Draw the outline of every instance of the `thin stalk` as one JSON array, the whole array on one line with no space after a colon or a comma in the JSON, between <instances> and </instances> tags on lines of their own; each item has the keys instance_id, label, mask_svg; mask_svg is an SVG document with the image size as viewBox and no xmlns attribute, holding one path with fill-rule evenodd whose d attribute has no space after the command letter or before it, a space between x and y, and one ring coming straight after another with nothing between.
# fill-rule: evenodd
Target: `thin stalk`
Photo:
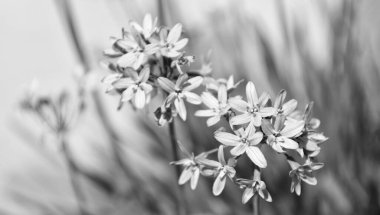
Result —
<instances>
[{"instance_id":1,"label":"thin stalk","mask_svg":"<svg viewBox=\"0 0 380 215\"><path fill-rule=\"evenodd\" d=\"M85 195L82 191L80 184L76 177L77 169L67 145L67 143L63 135L60 135L59 137L61 144L63 157L67 165L67 169L69 177L70 177L70 181L76 200L78 208L78 211L80 215L86 215L90 214L86 211L85 206Z\"/></svg>"},{"instance_id":2,"label":"thin stalk","mask_svg":"<svg viewBox=\"0 0 380 215\"><path fill-rule=\"evenodd\" d=\"M258 193L257 193L253 196L252 201L253 207L252 209L253 215L260 215L260 207L259 203L260 199ZM253 180L257 181L261 180L261 175L260 168L255 165L255 167L253 175Z\"/></svg>"},{"instance_id":3,"label":"thin stalk","mask_svg":"<svg viewBox=\"0 0 380 215\"><path fill-rule=\"evenodd\" d=\"M178 161L179 160L178 147L177 141L176 134L174 119L169 123L169 133L172 151L172 156L174 161ZM183 188L179 186L178 185L178 189L177 196L178 194L176 207L177 213L178 215L182 215L187 214L187 209L185 199L185 192ZM175 166L176 178L174 179L178 180L181 174L181 171L180 166L176 165Z\"/></svg>"}]
</instances>

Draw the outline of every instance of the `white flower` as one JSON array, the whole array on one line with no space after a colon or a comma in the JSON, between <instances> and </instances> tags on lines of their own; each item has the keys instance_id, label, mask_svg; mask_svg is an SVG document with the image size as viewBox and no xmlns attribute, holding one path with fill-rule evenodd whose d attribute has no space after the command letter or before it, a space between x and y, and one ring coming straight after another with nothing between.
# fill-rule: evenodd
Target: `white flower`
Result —
<instances>
[{"instance_id":1,"label":"white flower","mask_svg":"<svg viewBox=\"0 0 380 215\"><path fill-rule=\"evenodd\" d=\"M269 192L267 191L265 182L261 180L238 179L237 179L237 183L241 185L245 189L242 196L242 203L245 204L250 200L253 196L258 194L261 198L268 202L272 202L272 198Z\"/></svg>"},{"instance_id":2,"label":"white flower","mask_svg":"<svg viewBox=\"0 0 380 215\"><path fill-rule=\"evenodd\" d=\"M263 154L259 148L258 145L263 138L263 134L260 132L255 132L255 127L249 127L244 130L242 128L237 130L235 135L227 132L216 132L215 137L218 141L227 146L232 146L231 154L235 156L239 156L244 153L249 157L252 162L261 168L265 168L267 166L267 162Z\"/></svg>"},{"instance_id":3,"label":"white flower","mask_svg":"<svg viewBox=\"0 0 380 215\"><path fill-rule=\"evenodd\" d=\"M157 17L153 20L151 15L149 14L144 15L143 24L141 27L138 23L134 22L131 22L131 26L135 28L137 32L139 32L143 36L145 40L148 40L151 36L152 34L156 32L157 28Z\"/></svg>"},{"instance_id":4,"label":"white flower","mask_svg":"<svg viewBox=\"0 0 380 215\"><path fill-rule=\"evenodd\" d=\"M246 92L248 103L242 100L238 99L231 100L230 105L235 109L244 113L236 116L231 119L231 125L239 125L249 123L251 124L249 126L255 125L253 126L260 126L261 124L262 118L271 116L275 114L276 109L272 107L264 107L269 99L269 95L266 93L264 93L258 98L254 84L249 81L246 87Z\"/></svg>"},{"instance_id":5,"label":"white flower","mask_svg":"<svg viewBox=\"0 0 380 215\"><path fill-rule=\"evenodd\" d=\"M181 54L180 50L184 48L187 44L189 39L185 38L181 39L180 38L182 31L182 25L180 24L176 24L169 32L166 38L161 38L161 48L160 50L162 55L170 58L174 58L180 56Z\"/></svg>"},{"instance_id":6,"label":"white flower","mask_svg":"<svg viewBox=\"0 0 380 215\"><path fill-rule=\"evenodd\" d=\"M192 78L188 79L188 75L184 74L177 79L176 84L166 78L162 77L157 78L158 83L164 91L165 91L169 94L165 100L165 106L169 106L173 103L176 110L180 117L185 121L187 114L186 107L184 101L185 98L187 102L198 105L201 104L201 97L191 91L196 88L200 86L203 80L203 78L199 76Z\"/></svg>"},{"instance_id":7,"label":"white flower","mask_svg":"<svg viewBox=\"0 0 380 215\"><path fill-rule=\"evenodd\" d=\"M141 70L139 75L135 70L129 69L128 71L130 77L125 78L121 78L113 83L114 88L123 90L121 100L123 102L129 101L133 99L133 103L136 108L140 109L144 107L149 100L150 93L153 88L150 84L146 83L150 75L150 71L149 67L146 67Z\"/></svg>"}]
</instances>

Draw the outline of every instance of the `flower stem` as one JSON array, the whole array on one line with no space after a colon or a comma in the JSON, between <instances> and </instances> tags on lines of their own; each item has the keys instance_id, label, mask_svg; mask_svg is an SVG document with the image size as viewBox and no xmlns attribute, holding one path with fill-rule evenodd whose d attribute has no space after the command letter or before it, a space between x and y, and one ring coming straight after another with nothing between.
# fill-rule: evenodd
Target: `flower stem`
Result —
<instances>
[{"instance_id":1,"label":"flower stem","mask_svg":"<svg viewBox=\"0 0 380 215\"><path fill-rule=\"evenodd\" d=\"M253 196L252 200L253 208L252 207L253 213L253 215L258 215L260 214L259 201L260 199L258 193L257 193ZM253 180L261 180L261 174L260 169L259 167L255 165L253 176Z\"/></svg>"},{"instance_id":2,"label":"flower stem","mask_svg":"<svg viewBox=\"0 0 380 215\"><path fill-rule=\"evenodd\" d=\"M67 146L67 143L64 138L61 134L59 138L61 143L62 148L63 156L67 165L68 174L70 178L70 181L78 207L78 211L80 215L87 215L89 214L86 210L84 206L85 204L85 196L78 181L76 177L77 169L72 157L72 156Z\"/></svg>"},{"instance_id":3,"label":"flower stem","mask_svg":"<svg viewBox=\"0 0 380 215\"><path fill-rule=\"evenodd\" d=\"M169 123L169 133L172 150L172 156L174 161L178 161L179 160L177 140L176 135L174 119ZM187 210L185 200L185 191L181 188L183 187L178 186L177 196L177 202L176 206L177 212L178 215L183 215L187 214ZM181 174L181 171L180 166L176 165L175 164L176 178L174 179L178 180Z\"/></svg>"}]
</instances>

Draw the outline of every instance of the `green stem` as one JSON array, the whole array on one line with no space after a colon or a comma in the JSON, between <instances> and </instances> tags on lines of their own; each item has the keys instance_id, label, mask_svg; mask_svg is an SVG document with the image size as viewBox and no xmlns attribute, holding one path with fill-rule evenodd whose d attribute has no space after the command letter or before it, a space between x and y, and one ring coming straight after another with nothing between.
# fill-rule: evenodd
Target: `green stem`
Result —
<instances>
[{"instance_id":1,"label":"green stem","mask_svg":"<svg viewBox=\"0 0 380 215\"><path fill-rule=\"evenodd\" d=\"M174 118L169 124L169 133L172 151L172 156L174 161L178 161L179 160L178 149L176 134L175 127ZM177 199L176 209L178 215L183 215L187 214L187 211L185 199L185 192L182 187L178 186ZM181 171L180 166L176 165L175 164L176 180L178 180L181 174Z\"/></svg>"},{"instance_id":2,"label":"green stem","mask_svg":"<svg viewBox=\"0 0 380 215\"><path fill-rule=\"evenodd\" d=\"M63 156L67 165L68 174L70 178L70 181L78 207L79 214L82 215L86 215L90 214L86 211L84 204L85 206L85 196L78 181L76 177L77 169L67 145L67 143L62 135L59 136L62 148Z\"/></svg>"}]
</instances>

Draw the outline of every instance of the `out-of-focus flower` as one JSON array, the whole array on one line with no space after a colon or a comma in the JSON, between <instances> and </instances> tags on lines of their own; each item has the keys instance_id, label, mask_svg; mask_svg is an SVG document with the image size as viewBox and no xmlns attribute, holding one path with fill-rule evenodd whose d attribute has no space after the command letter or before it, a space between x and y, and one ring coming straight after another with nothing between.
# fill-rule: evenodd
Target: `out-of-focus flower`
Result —
<instances>
[{"instance_id":1,"label":"out-of-focus flower","mask_svg":"<svg viewBox=\"0 0 380 215\"><path fill-rule=\"evenodd\" d=\"M185 38L181 39L180 38L182 31L182 25L178 23L171 29L167 35L167 37L165 34L161 34L161 45L160 50L162 55L170 58L174 58L180 56L181 54L180 50L184 48L187 44L189 39Z\"/></svg>"},{"instance_id":2,"label":"out-of-focus flower","mask_svg":"<svg viewBox=\"0 0 380 215\"><path fill-rule=\"evenodd\" d=\"M136 70L128 69L127 72L129 77L117 79L113 84L114 88L118 90L122 90L122 94L121 101L126 102L132 100L135 107L139 109L143 108L149 99L149 93L154 89L151 85L147 83L149 77L150 71L149 67L144 67L138 74Z\"/></svg>"},{"instance_id":3,"label":"out-of-focus flower","mask_svg":"<svg viewBox=\"0 0 380 215\"><path fill-rule=\"evenodd\" d=\"M291 189L290 189L292 193L295 191L297 195L301 195L301 180L308 184L312 185L316 185L317 184L317 180L314 176L312 172L320 169L325 165L322 163L314 163L309 159L307 159L303 165L301 165L289 157L288 158L288 162L292 169L289 173L289 177L290 176L292 180L291 185Z\"/></svg>"},{"instance_id":4,"label":"out-of-focus flower","mask_svg":"<svg viewBox=\"0 0 380 215\"><path fill-rule=\"evenodd\" d=\"M297 142L292 139L300 135L303 129L304 125L304 121L293 121L285 124L285 117L280 115L274 119L274 125L268 120L263 120L262 127L263 132L267 135L267 143L276 151L280 153L285 153L284 148L288 149L292 149L296 150L299 146Z\"/></svg>"},{"instance_id":5,"label":"out-of-focus flower","mask_svg":"<svg viewBox=\"0 0 380 215\"><path fill-rule=\"evenodd\" d=\"M131 22L131 26L135 28L137 32L139 32L143 36L145 40L148 40L151 36L151 35L157 31L157 16L153 21L151 14L146 14L144 17L142 26L135 22Z\"/></svg>"},{"instance_id":6,"label":"out-of-focus flower","mask_svg":"<svg viewBox=\"0 0 380 215\"><path fill-rule=\"evenodd\" d=\"M246 94L248 103L242 100L238 99L231 100L230 105L235 109L244 113L236 116L231 119L231 125L239 125L249 123L255 126L260 126L261 124L262 118L271 116L276 113L276 109L272 107L265 107L265 105L269 99L269 95L266 93L264 93L258 98L254 84L252 82L248 82L246 89Z\"/></svg>"},{"instance_id":7,"label":"out-of-focus flower","mask_svg":"<svg viewBox=\"0 0 380 215\"><path fill-rule=\"evenodd\" d=\"M170 106L173 102L176 111L179 115L185 122L187 113L184 101L185 98L187 102L198 105L202 103L200 96L192 92L191 91L198 87L202 84L203 79L199 76L192 78L188 79L188 75L184 74L177 79L176 84L168 79L160 76L157 80L161 88L169 94L165 100L165 106Z\"/></svg>"},{"instance_id":8,"label":"out-of-focus flower","mask_svg":"<svg viewBox=\"0 0 380 215\"><path fill-rule=\"evenodd\" d=\"M218 151L218 160L219 162L207 159L203 159L202 163L207 166L205 167L207 168L211 168L211 172L215 174L216 176L215 180L213 184L213 193L216 197L217 196L221 194L225 186L226 182L226 178L228 177L232 180L235 177L236 171L234 168L235 162L230 161L227 163L224 157L224 149L223 151L224 146L220 145Z\"/></svg>"},{"instance_id":9,"label":"out-of-focus flower","mask_svg":"<svg viewBox=\"0 0 380 215\"><path fill-rule=\"evenodd\" d=\"M224 85L219 87L218 94L218 99L213 96L210 92L203 92L201 96L202 102L210 109L204 110L199 110L195 112L195 116L202 117L210 117L207 121L207 126L211 126L217 124L215 123L219 122L221 117L227 114L230 108L230 105L228 104L227 93L226 87Z\"/></svg>"},{"instance_id":10,"label":"out-of-focus flower","mask_svg":"<svg viewBox=\"0 0 380 215\"><path fill-rule=\"evenodd\" d=\"M263 138L263 134L260 132L256 132L254 127L248 127L244 130L241 128L236 131L236 134L232 134L227 132L216 132L215 137L218 141L227 146L231 146L233 147L230 151L232 155L236 156L240 156L241 154L246 153L249 158L250 158L252 162L261 168L265 168L267 166L267 162L263 154L259 148L258 145Z\"/></svg>"},{"instance_id":11,"label":"out-of-focus flower","mask_svg":"<svg viewBox=\"0 0 380 215\"><path fill-rule=\"evenodd\" d=\"M267 191L265 182L262 182L264 181L257 179L259 180L241 179L237 179L237 183L242 187L240 188L245 188L245 189L242 196L242 203L245 204L250 200L253 196L258 194L261 198L268 202L272 202L272 198L269 192Z\"/></svg>"},{"instance_id":12,"label":"out-of-focus flower","mask_svg":"<svg viewBox=\"0 0 380 215\"><path fill-rule=\"evenodd\" d=\"M287 116L293 112L294 112L297 107L297 101L294 99L292 99L284 103L286 97L286 93L287 94L285 90L281 90L279 94L275 100L274 105L275 110L276 108L277 114L282 114L286 116Z\"/></svg>"}]
</instances>

